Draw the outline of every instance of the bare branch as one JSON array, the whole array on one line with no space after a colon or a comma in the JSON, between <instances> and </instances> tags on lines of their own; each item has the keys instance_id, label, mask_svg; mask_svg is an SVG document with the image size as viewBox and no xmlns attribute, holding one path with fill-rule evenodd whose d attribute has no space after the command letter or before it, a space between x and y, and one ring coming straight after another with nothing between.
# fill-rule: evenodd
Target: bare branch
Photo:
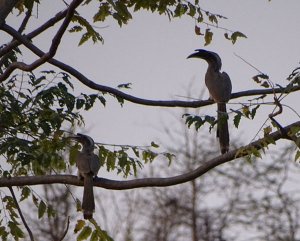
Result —
<instances>
[{"instance_id":1,"label":"bare branch","mask_svg":"<svg viewBox=\"0 0 300 241\"><path fill-rule=\"evenodd\" d=\"M22 62L15 62L10 65L0 77L0 82L1 82L8 78L11 73L16 69L20 69L24 71L31 71L43 64L53 57L55 55L59 45L62 37L66 30L76 9L80 4L83 0L74 0L70 5L68 9L68 11L64 20L62 24L55 35L52 40L52 43L49 49L48 53L46 53L38 59L29 65ZM2 25L3 30L5 30L5 23L3 27Z\"/></svg>"},{"instance_id":2,"label":"bare branch","mask_svg":"<svg viewBox=\"0 0 300 241\"><path fill-rule=\"evenodd\" d=\"M31 241L34 241L34 237L31 230L28 225L24 217L22 212L15 195L12 187L10 186L8 187L11 193L12 197L14 201L18 211L21 219L25 227L28 232Z\"/></svg>"},{"instance_id":3,"label":"bare branch","mask_svg":"<svg viewBox=\"0 0 300 241\"><path fill-rule=\"evenodd\" d=\"M67 223L66 228L64 232L62 238L61 236L60 241L62 241L65 237L69 229L70 219L70 217L67 217Z\"/></svg>"},{"instance_id":4,"label":"bare branch","mask_svg":"<svg viewBox=\"0 0 300 241\"><path fill-rule=\"evenodd\" d=\"M275 142L284 137L281 131L275 131L267 136L238 149L232 150L225 154L207 161L203 160L201 166L190 172L172 177L160 178L144 178L132 180L120 181L101 178L96 178L94 182L94 186L101 187L106 189L121 190L145 187L161 187L175 185L187 182L195 179L201 176L217 166L247 155L247 152L240 152L241 148L245 150L250 149L254 147L259 150L271 144L269 140L275 141ZM79 180L76 176L70 175L47 175L43 176L32 176L22 177L0 178L0 187L19 186L30 185L53 184L57 183L74 185L77 186L83 186L83 182ZM285 132L289 132L290 129L294 127L300 127L300 121L298 121L285 127Z\"/></svg>"},{"instance_id":5,"label":"bare branch","mask_svg":"<svg viewBox=\"0 0 300 241\"><path fill-rule=\"evenodd\" d=\"M51 18L46 22L38 28L28 34L23 36L25 38L29 40L33 39L35 37L43 32L49 28L54 25L65 17L68 9L65 10L60 12L59 12L53 17ZM2 56L8 53L13 49L18 46L22 44L22 42L17 41L19 40L14 40L2 49L0 51L0 56Z\"/></svg>"},{"instance_id":6,"label":"bare branch","mask_svg":"<svg viewBox=\"0 0 300 241\"><path fill-rule=\"evenodd\" d=\"M26 13L24 18L18 30L19 33L22 33L25 29L28 22L31 16L32 11L30 10L29 9Z\"/></svg>"},{"instance_id":7,"label":"bare branch","mask_svg":"<svg viewBox=\"0 0 300 241\"><path fill-rule=\"evenodd\" d=\"M117 89L111 87L98 84L89 79L84 75L77 70L70 66L53 58L48 60L48 62L57 67L67 72L75 77L83 84L92 89L103 92L106 92L123 99L133 103L150 106L171 107L177 107L196 108L213 104L214 102L210 100L187 101L171 100L150 100L137 97L127 94ZM3 30L11 35L38 56L41 57L45 56L46 54L29 41L26 37L21 35L11 27L7 25L3 25L2 28ZM231 99L233 99L248 96L270 94L281 93L285 90L281 88L276 88L274 89L263 89L251 90L234 93L231 95ZM300 90L300 87L295 87L290 90L292 92ZM3 77L0 76L0 82L3 81Z\"/></svg>"}]
</instances>

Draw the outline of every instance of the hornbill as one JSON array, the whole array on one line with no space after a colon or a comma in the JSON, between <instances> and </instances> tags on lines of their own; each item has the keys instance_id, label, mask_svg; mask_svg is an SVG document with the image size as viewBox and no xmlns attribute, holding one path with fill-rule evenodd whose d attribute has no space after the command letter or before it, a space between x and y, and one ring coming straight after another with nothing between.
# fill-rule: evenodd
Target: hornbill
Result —
<instances>
[{"instance_id":1,"label":"hornbill","mask_svg":"<svg viewBox=\"0 0 300 241\"><path fill-rule=\"evenodd\" d=\"M214 100L217 104L218 108L217 136L219 139L220 148L222 154L228 152L229 148L229 140L228 121L228 117L226 109L226 102L228 102L231 96L232 87L230 78L227 73L220 71L222 64L221 59L218 54L213 52L201 49L197 49L196 52L188 56L187 58L200 58L205 60L208 64L208 68L205 77L205 83L209 91L210 95L210 99Z\"/></svg>"},{"instance_id":2,"label":"hornbill","mask_svg":"<svg viewBox=\"0 0 300 241\"><path fill-rule=\"evenodd\" d=\"M84 181L84 187L82 203L82 207L84 219L89 219L93 218L93 213L95 209L95 205L93 189L93 179L97 174L100 168L100 164L98 156L94 154L94 140L89 136L82 134L78 133L74 136L70 136L70 138L74 139L82 144L82 149L78 154L76 158L76 163L78 170L78 178Z\"/></svg>"}]
</instances>

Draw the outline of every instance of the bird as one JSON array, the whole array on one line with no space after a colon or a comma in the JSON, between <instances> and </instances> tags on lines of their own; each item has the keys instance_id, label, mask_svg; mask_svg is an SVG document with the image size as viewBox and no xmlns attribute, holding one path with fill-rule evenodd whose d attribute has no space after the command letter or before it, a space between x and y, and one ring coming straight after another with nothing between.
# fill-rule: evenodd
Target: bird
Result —
<instances>
[{"instance_id":1,"label":"bird","mask_svg":"<svg viewBox=\"0 0 300 241\"><path fill-rule=\"evenodd\" d=\"M78 169L78 178L84 181L84 187L82 203L82 207L84 219L93 219L93 213L95 209L95 205L93 189L93 178L96 177L100 168L100 163L99 158L94 152L94 140L89 136L79 133L74 136L69 137L73 139L82 144L82 148L76 157L76 165Z\"/></svg>"},{"instance_id":2,"label":"bird","mask_svg":"<svg viewBox=\"0 0 300 241\"><path fill-rule=\"evenodd\" d=\"M226 104L230 99L232 90L232 86L231 81L229 75L225 72L221 72L222 62L220 57L217 53L210 51L202 49L196 49L194 53L190 54L187 58L200 58L206 61L208 65L207 71L205 75L205 84L209 91L210 97L213 101L217 103L217 138L219 138L219 142L220 146L221 154L223 154L229 151L229 143L228 116L226 108Z\"/></svg>"}]
</instances>

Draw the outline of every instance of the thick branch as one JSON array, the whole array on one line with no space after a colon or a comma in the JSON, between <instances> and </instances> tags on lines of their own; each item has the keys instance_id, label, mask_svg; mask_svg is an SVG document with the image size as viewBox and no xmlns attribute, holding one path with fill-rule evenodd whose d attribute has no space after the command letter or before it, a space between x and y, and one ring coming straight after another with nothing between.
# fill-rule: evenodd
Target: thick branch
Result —
<instances>
[{"instance_id":1,"label":"thick branch","mask_svg":"<svg viewBox=\"0 0 300 241\"><path fill-rule=\"evenodd\" d=\"M106 92L123 99L133 103L144 105L152 106L169 107L177 107L196 108L213 104L212 100L187 101L169 100L150 100L137 97L127 94L117 89L110 87L98 84L89 79L84 75L77 70L70 66L53 58L48 60L48 62L57 67L67 72L75 77L82 83L92 89L103 92ZM7 25L3 25L2 29L8 33L24 45L39 57L42 57L46 54L29 41L26 37L21 35L11 27ZM267 94L282 93L284 89L280 88L276 88L274 89L265 89L251 90L234 93L231 95L231 99L239 98L245 96L262 95ZM300 90L300 87L293 87L291 92ZM3 80L0 76L0 81L4 81Z\"/></svg>"},{"instance_id":2,"label":"thick branch","mask_svg":"<svg viewBox=\"0 0 300 241\"><path fill-rule=\"evenodd\" d=\"M254 147L258 150L272 143L269 142L271 138L275 142L284 137L281 131L276 131L265 137L253 142L248 145L241 148L230 151L227 153L207 161L203 160L198 168L190 172L172 177L160 178L146 178L123 181L119 181L102 178L96 178L94 182L94 186L116 190L121 190L145 187L161 187L175 185L187 182L195 179L201 176L216 167L227 162L228 162L247 155L247 152L241 152L240 150L250 149ZM48 175L44 176L32 176L22 177L0 178L0 187L20 186L31 185L52 184L56 184L58 183L79 186L83 186L83 182L79 180L76 176L70 175ZM289 132L292 127L300 127L300 121L299 121L285 127L285 132Z\"/></svg>"}]
</instances>

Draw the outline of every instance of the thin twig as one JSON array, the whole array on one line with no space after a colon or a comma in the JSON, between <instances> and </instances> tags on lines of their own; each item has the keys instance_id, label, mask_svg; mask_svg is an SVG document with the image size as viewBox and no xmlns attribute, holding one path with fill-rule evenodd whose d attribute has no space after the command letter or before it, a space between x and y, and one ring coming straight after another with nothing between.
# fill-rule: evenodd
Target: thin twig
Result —
<instances>
[{"instance_id":1,"label":"thin twig","mask_svg":"<svg viewBox=\"0 0 300 241\"><path fill-rule=\"evenodd\" d=\"M70 217L67 217L67 225L65 230L62 236L59 240L62 241L65 237L68 231L70 222Z\"/></svg>"},{"instance_id":2,"label":"thin twig","mask_svg":"<svg viewBox=\"0 0 300 241\"><path fill-rule=\"evenodd\" d=\"M18 30L19 33L22 33L25 29L29 20L31 16L32 11L31 10L30 8L26 13L24 18Z\"/></svg>"},{"instance_id":3,"label":"thin twig","mask_svg":"<svg viewBox=\"0 0 300 241\"><path fill-rule=\"evenodd\" d=\"M10 190L11 194L16 206L21 219L30 237L30 240L33 241L34 241L34 237L31 230L28 225L24 217L22 212L15 195L13 190L12 186L8 186L9 190Z\"/></svg>"}]
</instances>

